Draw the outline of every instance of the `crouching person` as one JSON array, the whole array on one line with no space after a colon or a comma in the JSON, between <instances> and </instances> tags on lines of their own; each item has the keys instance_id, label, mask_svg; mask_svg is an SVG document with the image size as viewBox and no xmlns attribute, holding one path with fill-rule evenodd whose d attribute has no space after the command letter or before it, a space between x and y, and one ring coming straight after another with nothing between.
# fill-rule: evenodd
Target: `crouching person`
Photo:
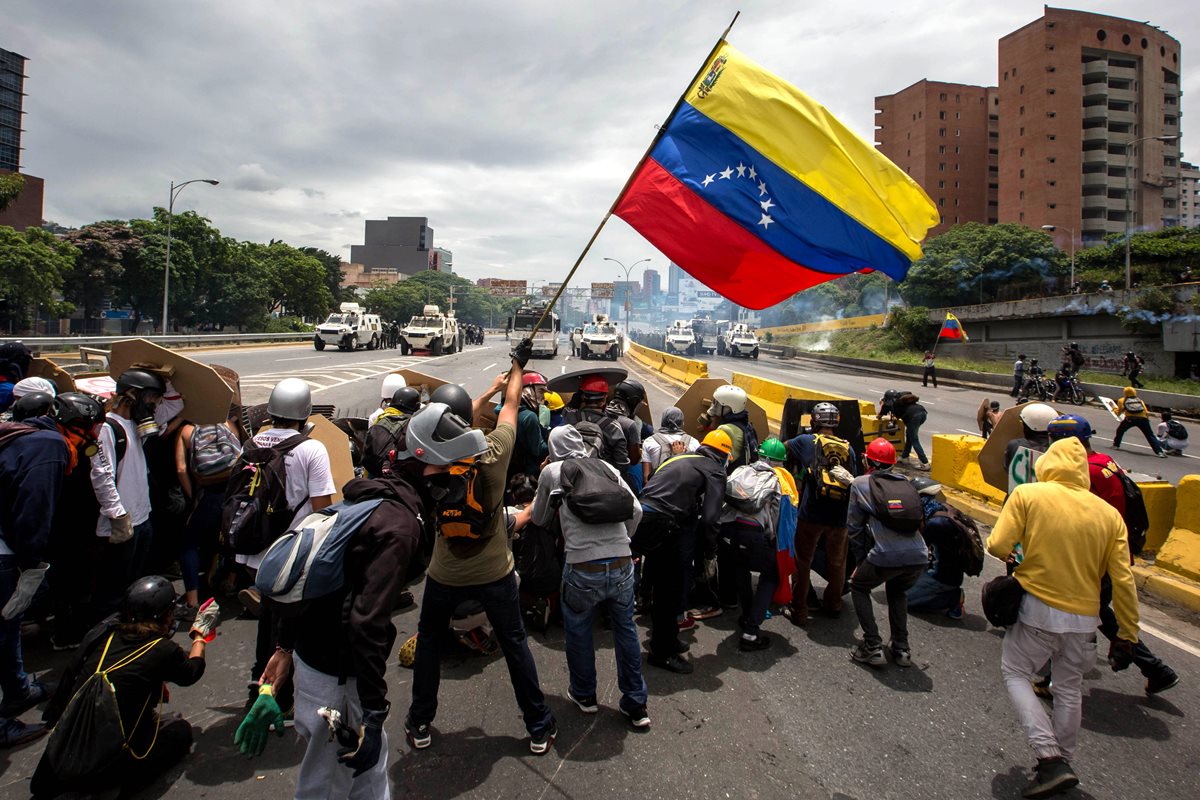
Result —
<instances>
[{"instance_id":1,"label":"crouching person","mask_svg":"<svg viewBox=\"0 0 1200 800\"><path fill-rule=\"evenodd\" d=\"M177 598L171 582L160 576L148 576L137 581L124 593L119 616L99 624L87 635L44 715L46 723L55 727L30 784L34 798L52 798L68 793L97 794L115 790L130 793L146 786L187 755L194 741L190 724L180 716L159 714L167 695L167 682L186 687L195 684L204 675L206 643L215 637L219 611L210 600L199 611L190 633L192 639L189 653L170 640Z\"/></svg>"},{"instance_id":2,"label":"crouching person","mask_svg":"<svg viewBox=\"0 0 1200 800\"><path fill-rule=\"evenodd\" d=\"M307 744L296 783L295 798L357 798L379 800L390 798L387 771L388 739L382 728L390 707L387 697L386 664L397 633L390 617L408 580L421 535L420 498L395 465L392 472L377 479L353 479L343 488L344 501L308 516L267 551L255 580L265 602L274 606L279 644L262 677L259 696L235 734L235 742L246 755L261 755L271 729L282 736L284 719L272 689L293 673L295 689L295 728ZM298 580L291 572L289 562L307 549L308 561Z\"/></svg>"}]
</instances>

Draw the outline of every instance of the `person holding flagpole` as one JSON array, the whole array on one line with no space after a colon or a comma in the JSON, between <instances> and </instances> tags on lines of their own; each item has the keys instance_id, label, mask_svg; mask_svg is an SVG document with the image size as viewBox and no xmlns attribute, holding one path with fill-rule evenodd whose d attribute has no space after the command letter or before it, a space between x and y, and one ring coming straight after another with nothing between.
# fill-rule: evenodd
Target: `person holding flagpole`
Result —
<instances>
[{"instance_id":1,"label":"person holding flagpole","mask_svg":"<svg viewBox=\"0 0 1200 800\"><path fill-rule=\"evenodd\" d=\"M930 350L926 350L923 359L923 387L928 387L929 381L933 380L933 387L937 388L936 366L935 362L936 356L934 351Z\"/></svg>"}]
</instances>

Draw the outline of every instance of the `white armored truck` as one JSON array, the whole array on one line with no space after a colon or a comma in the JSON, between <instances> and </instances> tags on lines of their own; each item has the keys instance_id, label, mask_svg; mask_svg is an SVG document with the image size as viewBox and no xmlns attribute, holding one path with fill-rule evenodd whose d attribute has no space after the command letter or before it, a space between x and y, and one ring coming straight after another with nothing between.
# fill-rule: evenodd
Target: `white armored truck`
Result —
<instances>
[{"instance_id":1,"label":"white armored truck","mask_svg":"<svg viewBox=\"0 0 1200 800\"><path fill-rule=\"evenodd\" d=\"M324 349L326 345L336 345L339 349L352 351L364 346L369 350L375 350L380 344L383 337L381 321L378 315L366 313L359 304L350 302L340 303L339 312L330 314L326 321L318 325L314 337L314 348L319 351Z\"/></svg>"},{"instance_id":2,"label":"white armored truck","mask_svg":"<svg viewBox=\"0 0 1200 800\"><path fill-rule=\"evenodd\" d=\"M690 357L696 354L696 336L690 321L677 320L667 329L665 337L665 348L668 353Z\"/></svg>"},{"instance_id":3,"label":"white armored truck","mask_svg":"<svg viewBox=\"0 0 1200 800\"><path fill-rule=\"evenodd\" d=\"M458 352L462 345L462 335L453 311L443 314L437 305L425 305L420 315L414 316L400 332L400 349L404 356L419 350L427 351L432 355L437 356Z\"/></svg>"},{"instance_id":4,"label":"white armored truck","mask_svg":"<svg viewBox=\"0 0 1200 800\"><path fill-rule=\"evenodd\" d=\"M615 361L621 356L621 341L616 325L611 322L607 314L595 314L592 321L584 326L580 348L580 359L596 358Z\"/></svg>"},{"instance_id":5,"label":"white armored truck","mask_svg":"<svg viewBox=\"0 0 1200 800\"><path fill-rule=\"evenodd\" d=\"M726 331L722 338L722 354L734 357L745 357L757 359L759 355L759 342L753 328L745 323L736 323Z\"/></svg>"}]
</instances>

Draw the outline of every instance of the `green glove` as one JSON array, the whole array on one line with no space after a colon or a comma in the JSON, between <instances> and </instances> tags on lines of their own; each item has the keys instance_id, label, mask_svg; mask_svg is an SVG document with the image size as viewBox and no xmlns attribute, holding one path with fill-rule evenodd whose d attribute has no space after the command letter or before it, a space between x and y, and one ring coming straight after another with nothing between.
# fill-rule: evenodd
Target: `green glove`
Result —
<instances>
[{"instance_id":1,"label":"green glove","mask_svg":"<svg viewBox=\"0 0 1200 800\"><path fill-rule=\"evenodd\" d=\"M278 736L282 737L284 732L284 718L281 710L268 686L264 686L265 691L260 693L255 702L235 733L234 742L243 754L249 757L261 755L266 747L270 727L274 726Z\"/></svg>"}]
</instances>

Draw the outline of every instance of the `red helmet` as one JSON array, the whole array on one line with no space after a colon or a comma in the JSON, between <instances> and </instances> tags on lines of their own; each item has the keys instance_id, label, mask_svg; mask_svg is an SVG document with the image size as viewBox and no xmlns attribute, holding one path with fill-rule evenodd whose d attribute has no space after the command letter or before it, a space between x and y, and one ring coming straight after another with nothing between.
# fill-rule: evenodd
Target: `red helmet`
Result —
<instances>
[{"instance_id":1,"label":"red helmet","mask_svg":"<svg viewBox=\"0 0 1200 800\"><path fill-rule=\"evenodd\" d=\"M885 438L879 437L872 441L866 448L866 458L877 463L894 465L896 462L896 454L894 446Z\"/></svg>"},{"instance_id":2,"label":"red helmet","mask_svg":"<svg viewBox=\"0 0 1200 800\"><path fill-rule=\"evenodd\" d=\"M523 374L522 383L523 386L538 385L546 385L547 382L543 375L537 372L530 371Z\"/></svg>"},{"instance_id":3,"label":"red helmet","mask_svg":"<svg viewBox=\"0 0 1200 800\"><path fill-rule=\"evenodd\" d=\"M587 392L607 394L609 388L607 380L603 376L593 374L585 377L581 380L580 387L580 392Z\"/></svg>"}]
</instances>

